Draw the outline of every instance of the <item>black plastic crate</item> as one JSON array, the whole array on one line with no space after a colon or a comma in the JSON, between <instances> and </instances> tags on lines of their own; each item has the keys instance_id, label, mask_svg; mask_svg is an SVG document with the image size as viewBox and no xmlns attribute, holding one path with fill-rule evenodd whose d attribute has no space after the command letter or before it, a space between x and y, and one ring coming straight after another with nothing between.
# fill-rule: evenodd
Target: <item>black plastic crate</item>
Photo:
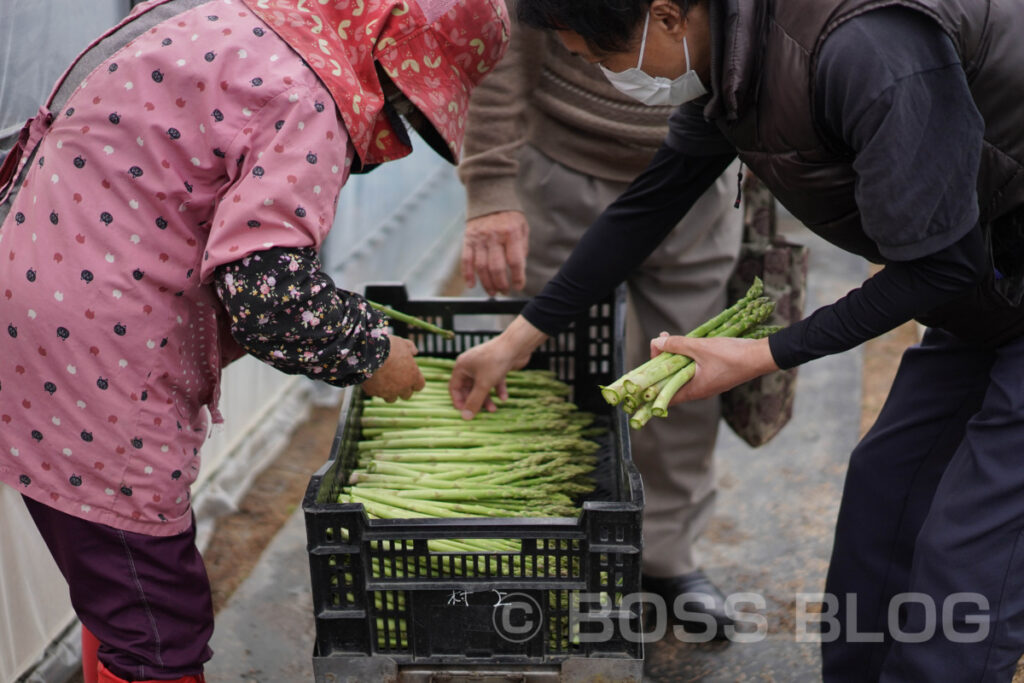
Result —
<instances>
[{"instance_id":1,"label":"black plastic crate","mask_svg":"<svg viewBox=\"0 0 1024 683\"><path fill-rule=\"evenodd\" d=\"M622 597L640 591L643 493L640 478L630 455L627 419L601 399L598 385L607 384L623 373L625 293L621 288L605 303L595 306L565 332L551 339L534 353L529 367L550 369L574 388L570 398L583 409L596 413L610 429L599 453L598 490L586 499L579 518L445 519L369 520L361 504L335 503L354 461L363 397L358 388L346 392L329 461L312 477L303 502L306 523L316 629L315 669L321 681L393 680L400 670L427 667L493 669L523 671L554 673L555 680L590 680L595 673L614 674L610 680L641 680L643 648L638 638L626 637L624 630L640 633L639 608L623 608ZM403 285L367 287L367 297L457 332L453 341L395 323L395 332L413 341L424 355L450 358L496 335L526 302L522 300L444 299L409 300ZM440 553L427 549L429 539L503 538L521 542L520 553ZM583 643L569 631L571 604L579 612L601 611L612 627L611 637ZM581 630L602 631L603 624L583 624ZM603 606L579 597L600 594Z\"/></svg>"}]
</instances>

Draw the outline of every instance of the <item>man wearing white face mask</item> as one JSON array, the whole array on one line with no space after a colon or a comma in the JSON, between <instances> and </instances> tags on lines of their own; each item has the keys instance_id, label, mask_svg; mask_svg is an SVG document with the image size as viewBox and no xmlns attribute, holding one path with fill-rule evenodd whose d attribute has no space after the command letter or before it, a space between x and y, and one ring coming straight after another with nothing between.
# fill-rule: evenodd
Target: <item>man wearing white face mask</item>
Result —
<instances>
[{"instance_id":1,"label":"man wearing white face mask","mask_svg":"<svg viewBox=\"0 0 1024 683\"><path fill-rule=\"evenodd\" d=\"M679 106L705 95L708 91L693 68L686 36L681 39L686 69L683 74L674 79L670 79L663 76L652 76L642 69L650 26L651 12L647 12L645 19L637 66L620 72L614 71L598 62L603 73L615 88L624 94L649 106L669 105Z\"/></svg>"},{"instance_id":2,"label":"man wearing white face mask","mask_svg":"<svg viewBox=\"0 0 1024 683\"><path fill-rule=\"evenodd\" d=\"M462 354L453 372L452 393L456 406L472 412L508 370L522 365L536 346L647 256L719 171L739 156L801 223L838 247L885 266L858 288L765 340L654 338L651 352L667 351L693 357L697 372L671 403L711 397L762 374L843 352L915 318L928 327L921 343L906 351L879 419L850 456L825 590L830 634L822 640L823 679L828 683L883 681L1010 681L1024 647L1024 557L1020 544L1024 506L1024 381L1024 102L1023 0L519 0L519 21L554 31L570 50L617 73L638 64L635 48L649 9L666 11L665 30L649 34L642 70L672 82L692 69L710 93L672 116L667 141L641 176L594 222L562 269L501 336Z\"/></svg>"},{"instance_id":3,"label":"man wearing white face mask","mask_svg":"<svg viewBox=\"0 0 1024 683\"><path fill-rule=\"evenodd\" d=\"M469 287L478 279L489 294L521 290L534 295L555 274L587 227L648 164L667 133L667 121L680 88L645 104L616 90L598 67L575 58L553 35L515 24L508 53L493 73L472 95L465 156L459 170L467 189L468 218L462 267ZM644 524L644 572L648 587L664 594L670 607L678 593L698 593L712 597L707 609L719 630L728 622L719 593L700 568L692 548L711 518L715 490L712 457L720 414L718 400L697 402L679 410L674 421L660 421L632 434L634 457L643 475L646 497ZM635 366L649 355L648 340L662 330L692 329L724 305L724 285L735 264L741 235L742 212L735 209L736 169L714 181L687 218L674 229L659 252L640 265L628 278L631 317L627 327L627 362ZM661 41L664 27L654 18L649 29L652 45ZM704 611L703 602L687 606L691 612ZM696 625L706 631L706 620Z\"/></svg>"}]
</instances>

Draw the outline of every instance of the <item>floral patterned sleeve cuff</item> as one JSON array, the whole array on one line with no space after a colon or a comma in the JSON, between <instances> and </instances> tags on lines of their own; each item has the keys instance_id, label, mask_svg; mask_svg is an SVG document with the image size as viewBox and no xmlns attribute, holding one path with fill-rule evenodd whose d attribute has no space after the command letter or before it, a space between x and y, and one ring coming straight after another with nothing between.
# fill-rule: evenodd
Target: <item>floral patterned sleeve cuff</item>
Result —
<instances>
[{"instance_id":1,"label":"floral patterned sleeve cuff","mask_svg":"<svg viewBox=\"0 0 1024 683\"><path fill-rule=\"evenodd\" d=\"M347 386L364 382L382 365L391 350L385 317L370 307L364 297L336 288L330 277L323 273L316 251L310 248L271 248L217 268L214 283L217 294L230 315L232 335L250 354L288 374L303 374L336 386Z\"/></svg>"}]
</instances>

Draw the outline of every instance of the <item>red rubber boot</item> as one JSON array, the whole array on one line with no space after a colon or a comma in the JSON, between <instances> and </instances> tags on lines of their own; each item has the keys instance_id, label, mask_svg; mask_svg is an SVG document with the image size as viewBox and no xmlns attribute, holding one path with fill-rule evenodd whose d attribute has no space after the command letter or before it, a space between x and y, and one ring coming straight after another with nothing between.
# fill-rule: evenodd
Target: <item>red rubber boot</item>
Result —
<instances>
[{"instance_id":1,"label":"red rubber boot","mask_svg":"<svg viewBox=\"0 0 1024 683\"><path fill-rule=\"evenodd\" d=\"M81 631L82 667L83 671L84 683L98 683L98 650L100 643L98 639L83 625Z\"/></svg>"},{"instance_id":2,"label":"red rubber boot","mask_svg":"<svg viewBox=\"0 0 1024 683\"><path fill-rule=\"evenodd\" d=\"M125 679L121 679L112 673L104 666L102 662L98 662L98 683L128 683ZM139 683L206 683L205 676L201 674L196 676L187 676L171 681L159 681L153 680L136 682Z\"/></svg>"}]
</instances>

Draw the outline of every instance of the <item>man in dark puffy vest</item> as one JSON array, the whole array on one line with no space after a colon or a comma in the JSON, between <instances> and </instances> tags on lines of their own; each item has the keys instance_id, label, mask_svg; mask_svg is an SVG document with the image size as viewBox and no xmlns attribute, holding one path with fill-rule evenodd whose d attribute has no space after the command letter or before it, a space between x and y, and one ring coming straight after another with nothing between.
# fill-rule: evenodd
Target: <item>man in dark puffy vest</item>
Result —
<instances>
[{"instance_id":1,"label":"man in dark puffy vest","mask_svg":"<svg viewBox=\"0 0 1024 683\"><path fill-rule=\"evenodd\" d=\"M572 52L603 67L612 84L643 102L677 104L666 141L646 171L593 224L559 273L501 336L462 355L451 385L456 406L475 413L509 369L523 365L540 342L621 281L652 251L719 173L738 155L797 218L828 241L886 267L856 290L766 340L660 338L651 347L696 358L697 376L673 399L676 403L716 394L762 374L847 350L914 318L929 326L921 344L907 351L880 418L851 456L827 582L827 609L834 632L822 646L826 681L1009 681L1024 647L1024 553L1016 552L1024 518L1024 244L1024 0L518 0L520 21L555 31Z\"/></svg>"}]
</instances>

